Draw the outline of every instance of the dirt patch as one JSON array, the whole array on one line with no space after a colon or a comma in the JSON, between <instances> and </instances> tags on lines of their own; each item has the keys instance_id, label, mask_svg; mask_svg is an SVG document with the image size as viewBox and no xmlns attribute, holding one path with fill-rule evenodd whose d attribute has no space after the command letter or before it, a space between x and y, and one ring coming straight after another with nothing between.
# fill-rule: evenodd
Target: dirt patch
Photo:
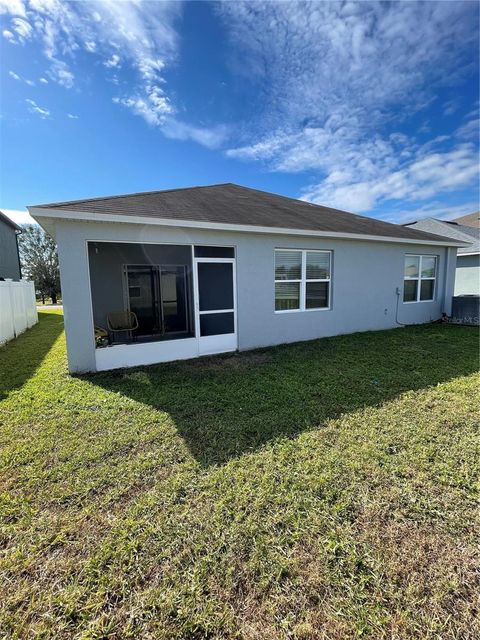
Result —
<instances>
[{"instance_id":1,"label":"dirt patch","mask_svg":"<svg viewBox=\"0 0 480 640\"><path fill-rule=\"evenodd\" d=\"M178 364L178 370L186 372L201 375L207 372L218 372L232 370L241 370L259 366L273 362L274 357L271 353L265 352L242 352L224 356L205 357L189 360Z\"/></svg>"}]
</instances>

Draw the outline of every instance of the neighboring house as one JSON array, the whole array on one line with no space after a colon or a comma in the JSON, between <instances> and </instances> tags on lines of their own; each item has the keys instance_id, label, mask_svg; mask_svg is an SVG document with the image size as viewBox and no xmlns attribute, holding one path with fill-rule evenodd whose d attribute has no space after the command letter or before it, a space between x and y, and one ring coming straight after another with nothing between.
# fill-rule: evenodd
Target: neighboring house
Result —
<instances>
[{"instance_id":1,"label":"neighboring house","mask_svg":"<svg viewBox=\"0 0 480 640\"><path fill-rule=\"evenodd\" d=\"M17 237L21 232L21 228L11 220L4 214L0 211L0 280L10 279L17 280L21 280L21 271Z\"/></svg>"},{"instance_id":2,"label":"neighboring house","mask_svg":"<svg viewBox=\"0 0 480 640\"><path fill-rule=\"evenodd\" d=\"M457 251L457 257L454 296L466 295L480 295L480 229L473 226L467 226L458 223L459 218L455 221L446 221L433 218L427 218L422 220L406 224L407 227L452 238L468 244L467 246L459 247ZM462 217L468 221L474 222L474 217L479 214L473 214Z\"/></svg>"},{"instance_id":3,"label":"neighboring house","mask_svg":"<svg viewBox=\"0 0 480 640\"><path fill-rule=\"evenodd\" d=\"M71 372L84 372L153 363L319 338L344 333L392 328L404 324L431 322L451 311L457 249L463 242L309 203L231 184L216 185L82 200L28 207L31 215L58 241L69 367ZM140 326L132 334L114 334L115 343L109 346L93 337L95 326L106 328L109 315L121 310L133 310Z\"/></svg>"},{"instance_id":4,"label":"neighboring house","mask_svg":"<svg viewBox=\"0 0 480 640\"><path fill-rule=\"evenodd\" d=\"M478 211L473 213L453 219L452 222L462 225L470 227L480 228L480 211Z\"/></svg>"},{"instance_id":5,"label":"neighboring house","mask_svg":"<svg viewBox=\"0 0 480 640\"><path fill-rule=\"evenodd\" d=\"M38 321L34 284L22 279L17 237L22 231L20 227L0 211L0 346L19 335Z\"/></svg>"}]
</instances>

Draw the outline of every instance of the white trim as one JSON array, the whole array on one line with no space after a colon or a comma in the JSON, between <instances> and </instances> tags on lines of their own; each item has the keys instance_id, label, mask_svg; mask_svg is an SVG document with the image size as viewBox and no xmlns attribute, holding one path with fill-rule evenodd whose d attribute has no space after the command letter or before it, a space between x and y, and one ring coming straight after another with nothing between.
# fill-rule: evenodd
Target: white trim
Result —
<instances>
[{"instance_id":1,"label":"white trim","mask_svg":"<svg viewBox=\"0 0 480 640\"><path fill-rule=\"evenodd\" d=\"M95 322L93 306L93 300L91 282L90 264L89 245L89 241L85 240L86 263L87 269L87 284L89 299L89 304L91 325L90 329L91 343L94 353L97 351L95 336ZM68 359L68 305L65 307L65 301L63 299L64 306L64 313L67 342L67 361ZM62 271L60 264L60 275ZM123 279L122 284L123 286Z\"/></svg>"},{"instance_id":2,"label":"white trim","mask_svg":"<svg viewBox=\"0 0 480 640\"><path fill-rule=\"evenodd\" d=\"M434 254L413 254L407 253L404 257L404 287L403 298L405 294L405 281L415 281L418 283L417 288L417 299L408 301L403 300L403 304L407 304L430 303L435 301L437 292L437 280L438 274L439 256ZM408 257L412 257L419 258L418 277L405 276L405 259ZM422 277L422 262L424 257L429 258L435 258L435 273L434 277ZM420 299L421 291L421 283L424 281L433 281L434 283L432 298L426 299Z\"/></svg>"},{"instance_id":3,"label":"white trim","mask_svg":"<svg viewBox=\"0 0 480 640\"><path fill-rule=\"evenodd\" d=\"M198 345L196 337L190 338L115 345L95 349L95 356L96 370L101 371L119 368L153 364L178 360L194 358L198 356Z\"/></svg>"},{"instance_id":4,"label":"white trim","mask_svg":"<svg viewBox=\"0 0 480 640\"><path fill-rule=\"evenodd\" d=\"M236 258L194 258L194 286L195 308L195 324L197 329L198 347L199 355L205 355L232 351L236 351L238 347L237 303L236 300L237 295L236 284ZM233 308L226 309L206 310L201 311L200 308L198 272L198 265L202 263L225 264L232 264L232 278ZM201 336L200 327L200 315L208 315L217 314L219 313L233 313L234 323L234 329L233 333L222 334L206 336Z\"/></svg>"},{"instance_id":5,"label":"white trim","mask_svg":"<svg viewBox=\"0 0 480 640\"><path fill-rule=\"evenodd\" d=\"M287 283L300 284L299 309L293 309L279 310L275 309L275 291L274 294L274 313L278 314L319 311L327 311L331 310L332 268L332 261L333 251L326 249L303 249L275 247L274 252L274 290L276 284ZM301 252L301 275L300 279L284 279L278 280L275 276L275 257L277 251L297 252ZM320 278L306 279L306 259L307 253L325 253L329 254L329 278ZM308 283L314 283L317 282L329 282L328 293L328 305L325 307L306 308L306 288Z\"/></svg>"},{"instance_id":6,"label":"white trim","mask_svg":"<svg viewBox=\"0 0 480 640\"><path fill-rule=\"evenodd\" d=\"M197 341L197 353L198 351L198 340L200 336L200 320L199 316L198 289L198 277L196 265L195 260L195 245L191 244L192 273L193 279L193 301L194 327L194 331L195 337Z\"/></svg>"},{"instance_id":7,"label":"white trim","mask_svg":"<svg viewBox=\"0 0 480 640\"><path fill-rule=\"evenodd\" d=\"M476 255L480 255L480 252L476 251L477 252L459 253L457 251L457 257L468 256Z\"/></svg>"},{"instance_id":8,"label":"white trim","mask_svg":"<svg viewBox=\"0 0 480 640\"><path fill-rule=\"evenodd\" d=\"M186 220L112 214L103 214L87 212L76 212L60 209L51 209L40 207L26 207L33 218L53 218L67 220L75 220L95 222L140 224L142 225L163 226L212 230L284 235L292 235L373 241L403 244L411 244L464 247L469 244L452 240L440 241L433 240L371 235L341 232L311 230L261 226Z\"/></svg>"},{"instance_id":9,"label":"white trim","mask_svg":"<svg viewBox=\"0 0 480 640\"><path fill-rule=\"evenodd\" d=\"M195 257L195 259L198 263L203 262L213 263L217 263L234 262L235 258L231 258L205 257ZM213 245L215 246L219 246L220 248L220 245ZM196 246L198 245L193 245Z\"/></svg>"},{"instance_id":10,"label":"white trim","mask_svg":"<svg viewBox=\"0 0 480 640\"><path fill-rule=\"evenodd\" d=\"M235 312L235 308L230 308L232 309L220 309L214 310L198 311L199 315L217 314L222 313L230 313Z\"/></svg>"}]
</instances>

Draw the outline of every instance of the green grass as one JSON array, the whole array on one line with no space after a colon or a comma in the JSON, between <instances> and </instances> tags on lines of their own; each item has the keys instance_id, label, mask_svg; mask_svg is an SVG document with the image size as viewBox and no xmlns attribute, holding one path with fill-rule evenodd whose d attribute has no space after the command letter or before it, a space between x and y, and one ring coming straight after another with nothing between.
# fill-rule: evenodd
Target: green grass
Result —
<instances>
[{"instance_id":1,"label":"green grass","mask_svg":"<svg viewBox=\"0 0 480 640\"><path fill-rule=\"evenodd\" d=\"M78 377L67 375L61 314L40 313L40 324L0 350L0 545L0 638L100 638L284 640L370 638L471 639L480 637L476 547L478 540L478 423L479 411L478 332L472 327L433 325L347 336L241 354Z\"/></svg>"}]
</instances>

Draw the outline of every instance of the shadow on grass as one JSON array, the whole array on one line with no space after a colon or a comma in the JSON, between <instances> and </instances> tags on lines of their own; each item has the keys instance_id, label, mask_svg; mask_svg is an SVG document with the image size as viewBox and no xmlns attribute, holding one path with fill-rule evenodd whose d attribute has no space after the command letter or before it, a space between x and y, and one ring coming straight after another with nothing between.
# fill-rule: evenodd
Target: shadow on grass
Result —
<instances>
[{"instance_id":1,"label":"shadow on grass","mask_svg":"<svg viewBox=\"0 0 480 640\"><path fill-rule=\"evenodd\" d=\"M60 334L63 330L63 316L58 313L39 312L39 323L22 334L17 338L0 347L0 401L5 398L13 391L21 387L35 372Z\"/></svg>"},{"instance_id":2,"label":"shadow on grass","mask_svg":"<svg viewBox=\"0 0 480 640\"><path fill-rule=\"evenodd\" d=\"M243 453L254 450L277 438L290 437L319 425L327 419L368 406L378 405L407 391L421 389L478 370L477 332L474 328L428 325L388 331L354 334L237 354L102 373L85 376L91 383L141 402L171 416L194 457L203 465L219 464Z\"/></svg>"}]
</instances>

